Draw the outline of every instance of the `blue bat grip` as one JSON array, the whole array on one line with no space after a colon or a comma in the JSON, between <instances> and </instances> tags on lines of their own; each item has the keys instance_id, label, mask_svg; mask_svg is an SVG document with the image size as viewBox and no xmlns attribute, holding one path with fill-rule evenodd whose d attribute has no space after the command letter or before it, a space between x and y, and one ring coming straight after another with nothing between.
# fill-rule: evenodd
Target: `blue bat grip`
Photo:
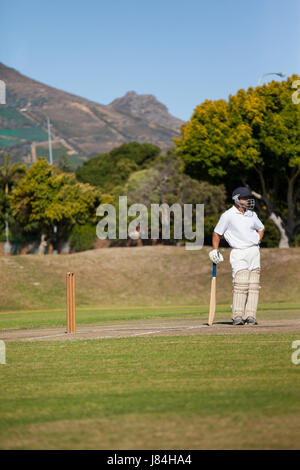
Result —
<instances>
[{"instance_id":1,"label":"blue bat grip","mask_svg":"<svg viewBox=\"0 0 300 470\"><path fill-rule=\"evenodd\" d=\"M216 265L214 262L213 264L212 277L216 277Z\"/></svg>"}]
</instances>

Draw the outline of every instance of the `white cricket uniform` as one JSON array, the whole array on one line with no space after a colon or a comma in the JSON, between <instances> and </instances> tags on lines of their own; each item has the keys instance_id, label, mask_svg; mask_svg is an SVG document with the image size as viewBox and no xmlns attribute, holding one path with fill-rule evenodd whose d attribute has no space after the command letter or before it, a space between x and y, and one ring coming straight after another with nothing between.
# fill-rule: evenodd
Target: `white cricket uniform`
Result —
<instances>
[{"instance_id":1,"label":"white cricket uniform","mask_svg":"<svg viewBox=\"0 0 300 470\"><path fill-rule=\"evenodd\" d=\"M247 209L244 214L238 210L236 206L233 206L222 214L214 230L214 231L220 235L224 235L224 237L228 243L232 248L230 255L230 261L232 268L232 276L235 277L236 272L243 269L253 270L256 269L260 269L260 251L259 246L260 238L258 232L264 229L264 226L255 212Z\"/></svg>"}]
</instances>

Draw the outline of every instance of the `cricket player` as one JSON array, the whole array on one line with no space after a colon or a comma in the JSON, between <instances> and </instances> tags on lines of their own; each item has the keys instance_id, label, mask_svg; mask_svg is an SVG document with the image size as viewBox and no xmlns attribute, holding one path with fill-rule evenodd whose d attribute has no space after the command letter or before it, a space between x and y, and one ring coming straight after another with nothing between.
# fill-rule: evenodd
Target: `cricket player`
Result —
<instances>
[{"instance_id":1,"label":"cricket player","mask_svg":"<svg viewBox=\"0 0 300 470\"><path fill-rule=\"evenodd\" d=\"M213 250L209 252L209 256L212 262L217 264L224 261L222 254L218 250L220 241L222 234L232 249L230 255L230 263L232 268L233 286L232 320L234 325L243 325L246 323L252 325L257 325L256 314L260 287L259 283L260 279L260 250L259 246L264 234L264 226L254 211L255 202L249 189L245 187L240 187L233 190L232 197L234 204L232 207L222 214L214 230L212 240Z\"/></svg>"}]
</instances>

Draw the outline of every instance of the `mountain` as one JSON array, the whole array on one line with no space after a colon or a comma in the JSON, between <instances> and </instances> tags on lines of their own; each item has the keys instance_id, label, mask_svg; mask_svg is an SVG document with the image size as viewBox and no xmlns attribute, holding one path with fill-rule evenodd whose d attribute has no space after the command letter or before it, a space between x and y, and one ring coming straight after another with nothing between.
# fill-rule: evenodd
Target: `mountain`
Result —
<instances>
[{"instance_id":1,"label":"mountain","mask_svg":"<svg viewBox=\"0 0 300 470\"><path fill-rule=\"evenodd\" d=\"M134 116L139 117L149 122L152 122L164 127L179 131L182 121L170 115L166 106L160 102L152 95L138 95L136 92L132 91L126 93L124 97L116 99L108 106L122 113Z\"/></svg>"},{"instance_id":2,"label":"mountain","mask_svg":"<svg viewBox=\"0 0 300 470\"><path fill-rule=\"evenodd\" d=\"M41 83L25 76L14 69L0 63L0 79L6 83L6 105L0 104L0 153L9 152L13 161L25 161L29 164L42 155L48 157L47 116L50 120L53 145L53 156L56 161L62 154L67 155L74 167L87 158L106 152L123 143L133 141L154 143L164 150L173 145L173 138L179 136L181 126L184 122L170 115L165 105L161 103L152 95L139 95L133 91L129 92L123 97L116 99L108 105L103 105Z\"/></svg>"}]
</instances>

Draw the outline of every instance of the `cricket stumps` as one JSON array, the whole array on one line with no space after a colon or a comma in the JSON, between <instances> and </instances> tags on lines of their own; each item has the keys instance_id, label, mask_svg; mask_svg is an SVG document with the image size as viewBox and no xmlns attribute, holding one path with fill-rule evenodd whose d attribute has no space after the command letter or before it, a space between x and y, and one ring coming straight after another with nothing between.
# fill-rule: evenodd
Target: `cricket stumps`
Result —
<instances>
[{"instance_id":1,"label":"cricket stumps","mask_svg":"<svg viewBox=\"0 0 300 470\"><path fill-rule=\"evenodd\" d=\"M76 332L76 312L75 289L75 274L72 272L68 272L66 275L66 294L67 306L66 304L67 310L67 329L66 333L70 333L75 334Z\"/></svg>"}]
</instances>

